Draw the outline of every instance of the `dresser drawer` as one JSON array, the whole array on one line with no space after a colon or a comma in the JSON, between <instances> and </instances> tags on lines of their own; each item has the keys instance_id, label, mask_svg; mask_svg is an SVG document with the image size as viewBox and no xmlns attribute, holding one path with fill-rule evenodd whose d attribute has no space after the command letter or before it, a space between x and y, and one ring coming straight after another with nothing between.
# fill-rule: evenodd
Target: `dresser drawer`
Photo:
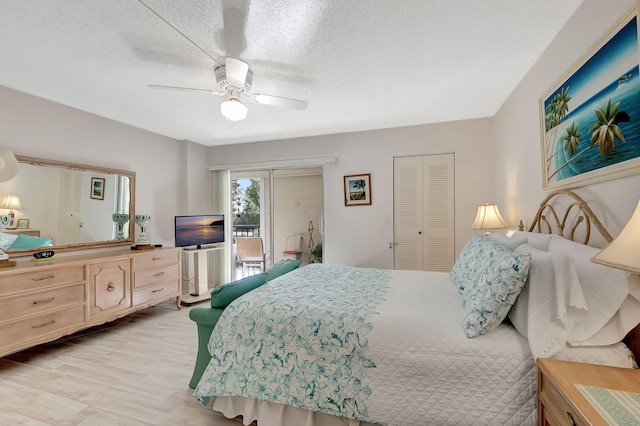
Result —
<instances>
[{"instance_id":1,"label":"dresser drawer","mask_svg":"<svg viewBox=\"0 0 640 426\"><path fill-rule=\"evenodd\" d=\"M133 294L133 304L135 305L144 304L158 299L162 299L166 300L170 297L178 295L180 291L179 280L175 277L172 281L168 281L161 283L140 288L136 288Z\"/></svg>"},{"instance_id":2,"label":"dresser drawer","mask_svg":"<svg viewBox=\"0 0 640 426\"><path fill-rule=\"evenodd\" d=\"M74 327L82 324L85 320L85 305L83 304L52 312L16 322L0 326L0 342L2 342L2 347L19 347L21 342L28 343L31 339L34 344L40 343L37 338L58 332L69 327ZM0 352L4 352L1 348ZM52 339L45 339L44 341Z\"/></svg>"},{"instance_id":3,"label":"dresser drawer","mask_svg":"<svg viewBox=\"0 0 640 426\"><path fill-rule=\"evenodd\" d=\"M134 271L142 269L151 268L173 264L178 264L180 259L179 260L180 251L178 248L173 250L158 250L148 254L136 256L133 257L133 267Z\"/></svg>"},{"instance_id":4,"label":"dresser drawer","mask_svg":"<svg viewBox=\"0 0 640 426\"><path fill-rule=\"evenodd\" d=\"M8 321L14 318L36 315L46 311L57 309L76 304L84 304L85 298L85 283L57 288L0 300L0 322Z\"/></svg>"},{"instance_id":5,"label":"dresser drawer","mask_svg":"<svg viewBox=\"0 0 640 426\"><path fill-rule=\"evenodd\" d=\"M161 282L172 281L177 281L179 278L179 267L176 263L172 265L151 269L134 271L134 288L137 290L144 287L154 285Z\"/></svg>"},{"instance_id":6,"label":"dresser drawer","mask_svg":"<svg viewBox=\"0 0 640 426\"><path fill-rule=\"evenodd\" d=\"M85 268L82 264L77 266L70 266L62 268L49 268L41 270L34 270L21 273L5 275L0 277L0 296L8 295L25 291L41 289L60 285L85 281Z\"/></svg>"}]
</instances>

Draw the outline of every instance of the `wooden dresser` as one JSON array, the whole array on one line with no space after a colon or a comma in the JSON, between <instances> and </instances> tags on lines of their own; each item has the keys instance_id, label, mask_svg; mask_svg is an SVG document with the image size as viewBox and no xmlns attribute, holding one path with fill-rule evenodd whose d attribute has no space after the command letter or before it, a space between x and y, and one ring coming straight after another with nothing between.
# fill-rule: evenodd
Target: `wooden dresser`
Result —
<instances>
[{"instance_id":1,"label":"wooden dresser","mask_svg":"<svg viewBox=\"0 0 640 426\"><path fill-rule=\"evenodd\" d=\"M15 267L0 269L0 357L38 344L51 341L84 328L114 320L138 310L175 298L179 309L181 290L181 248L165 248L141 251L123 250L60 257L53 261L34 262L29 259L20 260Z\"/></svg>"}]
</instances>

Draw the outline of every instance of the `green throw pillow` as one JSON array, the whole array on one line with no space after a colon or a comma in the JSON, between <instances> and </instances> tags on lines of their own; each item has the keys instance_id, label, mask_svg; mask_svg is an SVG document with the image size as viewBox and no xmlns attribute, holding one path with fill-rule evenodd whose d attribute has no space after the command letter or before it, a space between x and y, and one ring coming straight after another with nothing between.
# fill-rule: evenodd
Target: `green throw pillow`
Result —
<instances>
[{"instance_id":1,"label":"green throw pillow","mask_svg":"<svg viewBox=\"0 0 640 426\"><path fill-rule=\"evenodd\" d=\"M13 249L24 249L41 247L50 246L52 245L52 238L44 238L26 235L24 234L19 234L15 241L13 243L10 248Z\"/></svg>"},{"instance_id":2,"label":"green throw pillow","mask_svg":"<svg viewBox=\"0 0 640 426\"><path fill-rule=\"evenodd\" d=\"M271 280L294 270L298 268L301 264L303 260L290 260L282 259L271 267L268 271L268 276L267 281Z\"/></svg>"},{"instance_id":3,"label":"green throw pillow","mask_svg":"<svg viewBox=\"0 0 640 426\"><path fill-rule=\"evenodd\" d=\"M211 293L211 307L224 309L233 301L242 295L260 286L266 282L268 274L265 272L247 277L240 280L224 284L215 288Z\"/></svg>"}]
</instances>

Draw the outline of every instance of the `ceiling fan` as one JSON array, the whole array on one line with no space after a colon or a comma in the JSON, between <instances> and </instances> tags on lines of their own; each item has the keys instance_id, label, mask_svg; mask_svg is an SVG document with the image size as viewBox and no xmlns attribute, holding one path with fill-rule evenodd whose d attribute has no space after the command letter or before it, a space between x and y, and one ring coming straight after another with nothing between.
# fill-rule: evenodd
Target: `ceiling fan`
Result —
<instances>
[{"instance_id":1,"label":"ceiling fan","mask_svg":"<svg viewBox=\"0 0 640 426\"><path fill-rule=\"evenodd\" d=\"M217 65L214 71L217 84L222 91L208 89L149 84L149 88L202 92L213 94L219 96L226 96L227 100L221 103L221 113L227 120L238 121L246 118L248 110L246 105L242 103L241 98L245 98L254 102L267 105L279 106L302 110L307 107L307 101L277 96L250 92L253 78L253 74L248 64L239 59L226 57L223 65L203 49L144 2L141 0L137 0L144 6L212 60Z\"/></svg>"}]
</instances>

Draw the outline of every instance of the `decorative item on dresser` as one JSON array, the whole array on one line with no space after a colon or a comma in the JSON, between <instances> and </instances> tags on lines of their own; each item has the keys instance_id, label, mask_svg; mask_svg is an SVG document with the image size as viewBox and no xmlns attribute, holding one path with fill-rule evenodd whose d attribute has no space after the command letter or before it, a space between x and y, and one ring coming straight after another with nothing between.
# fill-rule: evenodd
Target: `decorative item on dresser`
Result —
<instances>
[{"instance_id":1,"label":"decorative item on dresser","mask_svg":"<svg viewBox=\"0 0 640 426\"><path fill-rule=\"evenodd\" d=\"M148 225L151 221L151 215L135 215L134 217L135 223L139 226L140 230L134 246L131 248L135 250L139 250L150 249L154 247L150 244L146 231Z\"/></svg>"},{"instance_id":2,"label":"decorative item on dresser","mask_svg":"<svg viewBox=\"0 0 640 426\"><path fill-rule=\"evenodd\" d=\"M16 229L25 230L23 229L28 229L29 227L30 220L26 218L21 218L17 220L17 225Z\"/></svg>"},{"instance_id":3,"label":"decorative item on dresser","mask_svg":"<svg viewBox=\"0 0 640 426\"><path fill-rule=\"evenodd\" d=\"M141 309L175 298L180 309L181 248L164 248L150 252L114 251L70 256L43 263L22 261L12 268L0 269L0 357L35 345L51 341L81 329L111 321Z\"/></svg>"}]
</instances>

